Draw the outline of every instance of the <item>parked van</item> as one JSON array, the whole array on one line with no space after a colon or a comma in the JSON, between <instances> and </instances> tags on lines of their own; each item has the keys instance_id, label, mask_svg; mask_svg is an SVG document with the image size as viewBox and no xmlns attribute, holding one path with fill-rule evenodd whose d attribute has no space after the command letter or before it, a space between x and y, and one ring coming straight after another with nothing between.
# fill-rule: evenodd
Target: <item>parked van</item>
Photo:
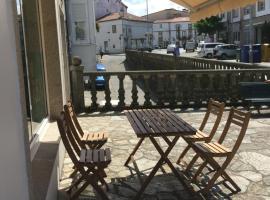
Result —
<instances>
[{"instance_id":1,"label":"parked van","mask_svg":"<svg viewBox=\"0 0 270 200\"><path fill-rule=\"evenodd\" d=\"M194 52L196 48L196 43L192 41L188 42L187 42L185 46L185 48L186 52L190 51Z\"/></svg>"},{"instance_id":2,"label":"parked van","mask_svg":"<svg viewBox=\"0 0 270 200\"><path fill-rule=\"evenodd\" d=\"M217 45L221 45L224 43L203 43L199 45L198 57L203 57L212 58L214 54L213 49L214 51L214 49Z\"/></svg>"}]
</instances>

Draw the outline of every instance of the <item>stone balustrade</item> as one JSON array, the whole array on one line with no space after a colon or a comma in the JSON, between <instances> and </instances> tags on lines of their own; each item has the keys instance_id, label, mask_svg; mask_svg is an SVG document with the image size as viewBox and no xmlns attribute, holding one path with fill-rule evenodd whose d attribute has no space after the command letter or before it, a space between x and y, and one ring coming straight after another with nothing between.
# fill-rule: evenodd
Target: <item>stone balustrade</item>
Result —
<instances>
[{"instance_id":1,"label":"stone balustrade","mask_svg":"<svg viewBox=\"0 0 270 200\"><path fill-rule=\"evenodd\" d=\"M131 50L127 50L126 53L127 61L129 64L131 70L187 70L210 69L220 70L235 69L253 69L259 67L255 64L243 63L223 61L224 60L214 60L201 58L183 57L175 57L170 55L150 53L148 52L143 52ZM267 68L260 65L259 69L260 68Z\"/></svg>"},{"instance_id":2,"label":"stone balustrade","mask_svg":"<svg viewBox=\"0 0 270 200\"><path fill-rule=\"evenodd\" d=\"M87 78L91 84L90 91L84 91L90 93L90 111L98 111L102 110L107 111L141 108L158 108L162 107L175 108L202 107L206 106L208 100L211 98L222 101L231 106L237 106L241 105L242 101L238 91L239 82L248 81L264 81L270 78L270 70L266 69L237 69L223 69L183 70L173 70L137 71L115 72L96 72L84 73L84 78ZM105 80L105 85L104 90L98 91L95 82L97 76L103 76ZM117 93L117 105L113 105L111 101L111 93ZM138 89L142 90L143 94L143 103L138 102ZM125 79L131 79L131 85L128 91L125 88ZM110 85L112 78L117 80L117 85ZM104 93L102 99L98 99L98 92ZM127 96L131 97L131 102L127 104L126 99ZM100 101L106 101L101 107Z\"/></svg>"}]
</instances>

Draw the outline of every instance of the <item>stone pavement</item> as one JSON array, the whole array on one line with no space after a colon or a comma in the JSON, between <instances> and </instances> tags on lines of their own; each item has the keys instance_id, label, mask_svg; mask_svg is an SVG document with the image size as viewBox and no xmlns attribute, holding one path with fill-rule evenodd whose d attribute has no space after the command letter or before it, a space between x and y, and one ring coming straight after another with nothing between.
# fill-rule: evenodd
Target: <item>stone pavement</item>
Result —
<instances>
[{"instance_id":1,"label":"stone pavement","mask_svg":"<svg viewBox=\"0 0 270 200\"><path fill-rule=\"evenodd\" d=\"M150 141L146 140L141 147L135 156L136 162L138 169L131 163L129 168L123 166L126 159L138 140L124 114L111 112L113 113L96 113L80 116L79 120L82 126L85 131L102 131L110 133L110 138L108 142L105 146L111 148L112 152L112 162L107 171L108 176L107 179L110 189L109 194L112 200L128 200L133 198L140 186L140 181L139 176L143 178L143 176L148 174L159 158L159 155ZM264 110L262 115L257 115L255 111L250 122L247 133L237 154L229 166L227 171L240 187L243 190L237 194L231 195L227 189L222 185L217 185L205 199L211 199L262 200L270 199L270 110ZM142 199L154 200L195 199L195 193L190 194L171 173L168 167L164 165L163 169L159 171L147 188ZM59 188L59 199L68 199L65 193L65 188L69 186L72 180L69 176L73 171L71 162L67 155L63 171L63 176ZM199 127L204 115L204 110L195 111L193 110L187 110L183 111L175 110L176 113L195 127ZM186 146L185 142L181 139L172 151L169 157L174 164L180 152ZM80 199L98 199L90 186L81 195ZM231 129L225 144L229 147L231 146L236 137L236 129ZM222 131L229 112L227 110L223 116L221 124L218 130L218 134ZM193 155L192 151L189 151L187 161ZM160 143L164 148L167 144L160 139ZM193 184L195 191L198 186ZM210 122L208 128L214 123ZM181 167L176 165L180 171ZM202 179L206 178L205 175Z\"/></svg>"}]
</instances>

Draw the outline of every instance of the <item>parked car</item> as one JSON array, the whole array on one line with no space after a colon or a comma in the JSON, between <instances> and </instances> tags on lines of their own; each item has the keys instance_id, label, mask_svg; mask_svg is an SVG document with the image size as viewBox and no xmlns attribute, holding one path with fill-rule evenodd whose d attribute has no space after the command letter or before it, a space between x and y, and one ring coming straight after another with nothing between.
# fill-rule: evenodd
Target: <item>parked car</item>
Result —
<instances>
[{"instance_id":1,"label":"parked car","mask_svg":"<svg viewBox=\"0 0 270 200\"><path fill-rule=\"evenodd\" d=\"M212 58L214 54L213 49L214 51L214 48L218 45L223 45L223 43L201 43L199 46L198 57L203 57Z\"/></svg>"},{"instance_id":2,"label":"parked car","mask_svg":"<svg viewBox=\"0 0 270 200\"><path fill-rule=\"evenodd\" d=\"M169 44L167 47L167 54L172 53L174 53L174 48L175 50L176 46L175 44Z\"/></svg>"},{"instance_id":3,"label":"parked car","mask_svg":"<svg viewBox=\"0 0 270 200\"><path fill-rule=\"evenodd\" d=\"M188 42L186 42L185 48L186 52L190 51L194 52L196 48L196 43L192 41Z\"/></svg>"},{"instance_id":4,"label":"parked car","mask_svg":"<svg viewBox=\"0 0 270 200\"><path fill-rule=\"evenodd\" d=\"M137 49L140 51L145 51L152 52L153 49L150 47L142 47Z\"/></svg>"},{"instance_id":5,"label":"parked car","mask_svg":"<svg viewBox=\"0 0 270 200\"><path fill-rule=\"evenodd\" d=\"M105 88L105 80L104 76L97 76L95 82L96 88ZM102 71L106 71L106 69L105 65L99 63L97 64L96 65L96 70L102 72Z\"/></svg>"},{"instance_id":6,"label":"parked car","mask_svg":"<svg viewBox=\"0 0 270 200\"><path fill-rule=\"evenodd\" d=\"M236 58L237 50L239 47L237 45L231 44L225 44L223 45L218 45L214 48L213 52L214 50L214 57L215 57L219 59L225 59L232 58Z\"/></svg>"}]
</instances>

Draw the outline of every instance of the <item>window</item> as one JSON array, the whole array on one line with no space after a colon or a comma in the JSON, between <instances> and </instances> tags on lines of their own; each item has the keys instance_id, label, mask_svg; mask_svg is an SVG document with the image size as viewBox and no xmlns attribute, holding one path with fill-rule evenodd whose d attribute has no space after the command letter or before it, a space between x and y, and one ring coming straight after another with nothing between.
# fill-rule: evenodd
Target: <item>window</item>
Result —
<instances>
[{"instance_id":1,"label":"window","mask_svg":"<svg viewBox=\"0 0 270 200\"><path fill-rule=\"evenodd\" d=\"M116 25L112 25L112 33L116 33L117 32L116 27Z\"/></svg>"},{"instance_id":2,"label":"window","mask_svg":"<svg viewBox=\"0 0 270 200\"><path fill-rule=\"evenodd\" d=\"M86 2L82 1L79 3L72 3L71 7L72 25L73 39L75 43L81 43L88 42L89 38L88 36L89 34L88 30L87 15L88 17L87 10Z\"/></svg>"},{"instance_id":3,"label":"window","mask_svg":"<svg viewBox=\"0 0 270 200\"><path fill-rule=\"evenodd\" d=\"M24 10L25 15L29 14L27 11L31 10L31 20L28 20L20 15L18 15L19 30L20 36L19 34L20 39L22 60L23 75L25 87L26 109L29 139L30 142L38 131L43 121L47 116L46 86L45 81L43 56L42 40L40 32L40 27L39 14L37 9L38 7L38 1L33 1L33 3L28 5ZM20 8L18 8L19 13L22 13Z\"/></svg>"},{"instance_id":4,"label":"window","mask_svg":"<svg viewBox=\"0 0 270 200\"><path fill-rule=\"evenodd\" d=\"M160 29L162 29L162 24L160 24Z\"/></svg>"},{"instance_id":5,"label":"window","mask_svg":"<svg viewBox=\"0 0 270 200\"><path fill-rule=\"evenodd\" d=\"M240 41L240 32L236 31L237 32L233 32L233 37L234 41Z\"/></svg>"},{"instance_id":6,"label":"window","mask_svg":"<svg viewBox=\"0 0 270 200\"><path fill-rule=\"evenodd\" d=\"M225 13L221 13L220 16L221 19L225 19Z\"/></svg>"},{"instance_id":7,"label":"window","mask_svg":"<svg viewBox=\"0 0 270 200\"><path fill-rule=\"evenodd\" d=\"M245 7L243 11L244 13L244 15L249 15L250 13L250 7Z\"/></svg>"},{"instance_id":8,"label":"window","mask_svg":"<svg viewBox=\"0 0 270 200\"><path fill-rule=\"evenodd\" d=\"M232 17L234 18L238 18L239 16L239 9L233 9L232 12Z\"/></svg>"},{"instance_id":9,"label":"window","mask_svg":"<svg viewBox=\"0 0 270 200\"><path fill-rule=\"evenodd\" d=\"M257 10L260 11L264 11L265 9L265 0L258 0L257 5Z\"/></svg>"}]
</instances>

